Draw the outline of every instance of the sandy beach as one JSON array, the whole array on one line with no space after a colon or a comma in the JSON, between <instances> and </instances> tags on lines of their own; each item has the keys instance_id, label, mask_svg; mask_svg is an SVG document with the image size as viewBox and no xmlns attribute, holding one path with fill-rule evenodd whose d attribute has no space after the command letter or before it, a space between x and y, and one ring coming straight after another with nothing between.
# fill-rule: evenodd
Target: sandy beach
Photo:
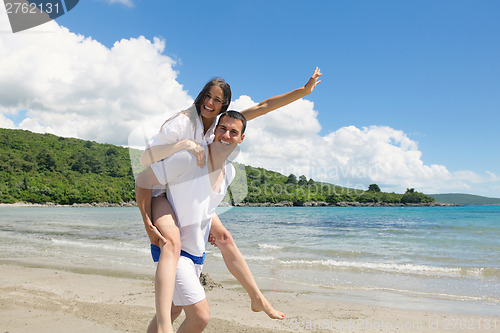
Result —
<instances>
[{"instance_id":1,"label":"sandy beach","mask_svg":"<svg viewBox=\"0 0 500 333\"><path fill-rule=\"evenodd\" d=\"M33 332L47 333L60 332L93 332L97 333L124 332L145 332L148 323L154 314L154 293L152 280L131 279L89 274L80 274L66 271L42 268L32 268L5 264L0 266L0 333ZM271 320L264 313L254 313L250 310L247 296L240 291L221 287L206 291L211 308L211 320L205 332L328 332L499 332L500 317L447 313L435 313L394 309L368 305L311 298L305 295L296 295L268 292L264 293L275 307L288 315L284 321ZM179 325L179 319L175 326Z\"/></svg>"}]
</instances>

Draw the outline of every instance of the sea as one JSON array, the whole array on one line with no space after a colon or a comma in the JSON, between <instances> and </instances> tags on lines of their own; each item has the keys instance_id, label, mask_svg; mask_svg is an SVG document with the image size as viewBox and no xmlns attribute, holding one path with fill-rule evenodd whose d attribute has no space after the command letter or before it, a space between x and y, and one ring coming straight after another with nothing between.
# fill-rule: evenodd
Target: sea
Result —
<instances>
[{"instance_id":1,"label":"sea","mask_svg":"<svg viewBox=\"0 0 500 333\"><path fill-rule=\"evenodd\" d=\"M238 247L245 257L256 280L263 291L370 304L407 309L496 315L500 314L500 206L461 206L455 207L250 207L219 208L218 213L223 223L232 234ZM22 207L0 206L0 263L60 269L85 274L95 274L142 279L153 279L155 268L150 256L148 239L138 209L131 207ZM241 288L225 267L221 253L216 247L208 245L204 271L226 288Z\"/></svg>"}]
</instances>

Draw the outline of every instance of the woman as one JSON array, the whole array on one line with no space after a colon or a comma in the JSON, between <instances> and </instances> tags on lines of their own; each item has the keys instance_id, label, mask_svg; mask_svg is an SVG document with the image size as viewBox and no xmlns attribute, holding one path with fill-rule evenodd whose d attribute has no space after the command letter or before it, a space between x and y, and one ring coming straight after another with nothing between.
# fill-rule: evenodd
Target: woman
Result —
<instances>
[{"instance_id":1,"label":"woman","mask_svg":"<svg viewBox=\"0 0 500 333\"><path fill-rule=\"evenodd\" d=\"M196 156L198 165L203 167L206 161L204 148L213 141L217 116L222 112L226 111L231 100L231 93L230 86L222 79L218 78L208 82L199 94L190 108L175 115L163 124L159 133L153 137L140 159L141 163L145 166L166 158L176 152L182 150L187 150ZM175 216L168 201L161 191L153 191L136 186L136 198L151 243L157 246L163 243L161 255L167 257L161 258L167 263L161 271L157 270L155 280L157 316L157 326L161 330L171 331L171 307L177 263L180 251L180 238ZM225 262L229 270L243 286L251 298L251 307L253 311L263 311L270 317L276 319L283 319L284 315L272 307L261 293L254 280L243 257L237 248L231 236L216 214L214 214L210 233L215 239L215 243L221 251ZM267 99L256 105L241 112L248 121L286 105L311 93L319 82L320 71L317 67L305 86L284 94ZM159 231L152 222L161 220L166 227Z\"/></svg>"}]
</instances>

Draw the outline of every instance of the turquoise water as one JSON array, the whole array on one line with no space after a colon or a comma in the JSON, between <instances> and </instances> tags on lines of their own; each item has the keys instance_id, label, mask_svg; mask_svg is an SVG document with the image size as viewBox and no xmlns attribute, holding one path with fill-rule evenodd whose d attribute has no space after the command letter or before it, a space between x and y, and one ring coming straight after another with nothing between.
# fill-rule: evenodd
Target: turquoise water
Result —
<instances>
[{"instance_id":1,"label":"turquoise water","mask_svg":"<svg viewBox=\"0 0 500 333\"><path fill-rule=\"evenodd\" d=\"M233 208L220 213L221 220L231 232L258 282L265 289L288 293L302 293L392 306L432 310L471 311L487 314L497 314L500 301L500 206L465 206L461 207L364 207ZM148 250L148 240L137 208L20 207L0 207L0 260L4 262L23 262L30 265L97 271L110 274L148 277L154 273ZM225 281L230 279L219 251L209 245L205 270L217 279Z\"/></svg>"}]
</instances>

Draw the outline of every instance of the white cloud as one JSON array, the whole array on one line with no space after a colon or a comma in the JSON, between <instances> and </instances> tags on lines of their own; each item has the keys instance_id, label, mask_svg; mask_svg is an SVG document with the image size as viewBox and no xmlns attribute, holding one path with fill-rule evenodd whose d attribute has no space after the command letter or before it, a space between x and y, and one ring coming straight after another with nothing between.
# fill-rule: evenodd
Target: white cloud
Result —
<instances>
[{"instance_id":1,"label":"white cloud","mask_svg":"<svg viewBox=\"0 0 500 333\"><path fill-rule=\"evenodd\" d=\"M495 173L488 171L486 171L487 176L488 174L489 180L489 181L496 182L500 182L500 176L495 174Z\"/></svg>"},{"instance_id":2,"label":"white cloud","mask_svg":"<svg viewBox=\"0 0 500 333\"><path fill-rule=\"evenodd\" d=\"M366 189L369 184L376 183L385 191L403 192L408 188L414 188L425 193L466 192L477 190L476 185L485 185L489 179L496 179L494 173L485 178L471 171L450 172L444 165L425 165L421 159L422 153L418 148L418 143L410 138L402 131L385 126L374 126L359 128L352 126L341 127L335 131L323 136L319 134L321 129L313 103L305 100L301 100L263 117L251 121L248 126L246 139L238 160L243 163L275 170L285 174L305 175L319 181L324 181L353 188ZM248 96L242 96L231 104L230 108L242 110L255 104Z\"/></svg>"},{"instance_id":3,"label":"white cloud","mask_svg":"<svg viewBox=\"0 0 500 333\"><path fill-rule=\"evenodd\" d=\"M101 0L110 4L114 4L116 3L124 5L128 7L133 7L134 5L133 1L131 0Z\"/></svg>"},{"instance_id":4,"label":"white cloud","mask_svg":"<svg viewBox=\"0 0 500 333\"><path fill-rule=\"evenodd\" d=\"M52 21L25 33L11 34L2 34L0 42L0 111L3 115L0 122L12 128L13 124L5 117L27 109L27 118L18 125L19 128L116 144L126 144L129 133L144 120L159 116L163 118L192 104L192 99L177 81L177 73L174 69L175 61L162 54L166 41L156 38L152 42L143 37L126 39L116 42L112 48L108 48L92 38L72 33ZM8 19L4 12L0 10L0 28L9 29Z\"/></svg>"},{"instance_id":5,"label":"white cloud","mask_svg":"<svg viewBox=\"0 0 500 333\"><path fill-rule=\"evenodd\" d=\"M14 122L10 119L6 117L2 114L0 112L0 128L14 129L15 127L15 126Z\"/></svg>"}]
</instances>

